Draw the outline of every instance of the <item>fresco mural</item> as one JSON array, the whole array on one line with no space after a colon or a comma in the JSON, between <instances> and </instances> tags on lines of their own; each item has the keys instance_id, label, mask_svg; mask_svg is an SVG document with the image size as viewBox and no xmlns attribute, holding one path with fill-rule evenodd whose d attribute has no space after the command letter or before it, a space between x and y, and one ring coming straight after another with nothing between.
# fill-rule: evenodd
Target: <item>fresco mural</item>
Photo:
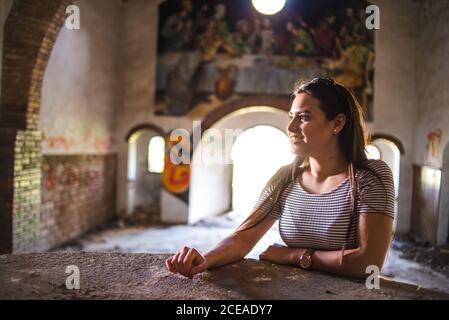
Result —
<instances>
[{"instance_id":1,"label":"fresco mural","mask_svg":"<svg viewBox=\"0 0 449 320\"><path fill-rule=\"evenodd\" d=\"M351 0L334 1L330 0L300 1L288 0L283 10L272 16L262 15L253 8L250 1L232 0L215 1L209 0L168 0L160 5L159 17L156 115L183 116L197 105L215 99L225 101L235 96L267 94L274 95L290 95L295 81L299 78L309 79L318 76L331 76L352 89L363 106L367 121L372 121L372 106L374 75L374 32L365 27L367 1Z\"/></svg>"}]
</instances>

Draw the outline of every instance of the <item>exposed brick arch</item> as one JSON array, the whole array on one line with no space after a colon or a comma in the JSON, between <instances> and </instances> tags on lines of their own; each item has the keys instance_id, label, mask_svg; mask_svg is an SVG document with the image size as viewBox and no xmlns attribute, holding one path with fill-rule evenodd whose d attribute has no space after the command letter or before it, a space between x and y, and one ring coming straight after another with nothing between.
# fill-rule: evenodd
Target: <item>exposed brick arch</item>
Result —
<instances>
[{"instance_id":1,"label":"exposed brick arch","mask_svg":"<svg viewBox=\"0 0 449 320\"><path fill-rule=\"evenodd\" d=\"M39 1L27 0L15 0L5 23L4 35L2 89L0 117L0 127L7 127L17 129L37 129L42 85L45 70L52 49L61 28L65 20L65 9L72 1L64 0L43 0Z\"/></svg>"},{"instance_id":2,"label":"exposed brick arch","mask_svg":"<svg viewBox=\"0 0 449 320\"><path fill-rule=\"evenodd\" d=\"M15 0L5 23L4 32L2 79L2 94L0 100L0 151L2 158L0 165L0 253L22 252L39 248L38 238L40 198L41 168L41 144L42 134L38 129L39 113L43 78L49 57L59 32L65 21L65 8L73 1L67 0ZM27 235L19 239L14 238L16 228L27 231L20 234Z\"/></svg>"},{"instance_id":3,"label":"exposed brick arch","mask_svg":"<svg viewBox=\"0 0 449 320\"><path fill-rule=\"evenodd\" d=\"M394 136L389 134L380 133L376 133L371 136L371 141L373 141L377 139L383 139L388 140L395 144L399 150L401 155L405 155L405 149L402 143L399 139Z\"/></svg>"},{"instance_id":4,"label":"exposed brick arch","mask_svg":"<svg viewBox=\"0 0 449 320\"><path fill-rule=\"evenodd\" d=\"M246 97L232 101L221 106L207 114L202 123L201 128L201 135L206 130L210 128L219 120L228 114L229 114L240 109L243 109L247 107L260 106L267 106L275 108L286 111L290 110L291 103L291 99L287 97L271 96L264 96L256 96Z\"/></svg>"},{"instance_id":5,"label":"exposed brick arch","mask_svg":"<svg viewBox=\"0 0 449 320\"><path fill-rule=\"evenodd\" d=\"M160 127L156 125L149 123L143 123L145 124L140 124L135 126L131 129L130 129L125 138L126 141L129 141L130 137L135 133L141 130L151 130L156 132L160 135L163 136L165 135L165 131Z\"/></svg>"}]
</instances>

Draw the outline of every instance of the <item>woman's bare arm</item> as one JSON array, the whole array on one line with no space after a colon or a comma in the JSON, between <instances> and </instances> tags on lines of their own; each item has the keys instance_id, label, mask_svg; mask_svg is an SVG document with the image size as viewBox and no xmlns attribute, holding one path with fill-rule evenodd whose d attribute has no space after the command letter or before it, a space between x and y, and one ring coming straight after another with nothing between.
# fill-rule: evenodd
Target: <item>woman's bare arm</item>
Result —
<instances>
[{"instance_id":1,"label":"woman's bare arm","mask_svg":"<svg viewBox=\"0 0 449 320\"><path fill-rule=\"evenodd\" d=\"M228 236L219 243L212 249L204 255L200 253L194 248L190 248L185 246L173 256L166 260L166 265L169 270L174 273L178 273L190 278L196 274L208 269L235 262L244 258L252 249L255 245L274 223L275 219L267 216L264 220L255 226L245 231L237 231Z\"/></svg>"},{"instance_id":2,"label":"woman's bare arm","mask_svg":"<svg viewBox=\"0 0 449 320\"><path fill-rule=\"evenodd\" d=\"M393 219L387 215L375 213L377 214L361 214L359 219L358 238L358 248L345 251L343 259L341 259L341 250L335 251L315 251L313 255L313 269L335 274L347 276L363 278L367 276L366 271L366 267L370 265L376 265L381 270L389 247L392 239L392 231Z\"/></svg>"},{"instance_id":3,"label":"woman's bare arm","mask_svg":"<svg viewBox=\"0 0 449 320\"><path fill-rule=\"evenodd\" d=\"M247 230L233 233L224 239L204 255L206 259L208 268L212 268L235 262L244 258L253 248L263 236L272 226L276 220L268 215L264 220L257 225Z\"/></svg>"},{"instance_id":4,"label":"woman's bare arm","mask_svg":"<svg viewBox=\"0 0 449 320\"><path fill-rule=\"evenodd\" d=\"M329 273L353 277L363 278L367 276L366 271L366 267L370 265L376 265L381 271L392 237L392 224L393 220L388 216L383 214L361 214L359 219L358 240L358 248L345 250L343 258L341 250L331 251L315 251L312 258L313 262L312 269L323 271ZM282 264L289 264L299 266L299 261L300 257L306 250L306 248L295 248L289 247L269 246L267 250L260 255L260 259Z\"/></svg>"}]
</instances>

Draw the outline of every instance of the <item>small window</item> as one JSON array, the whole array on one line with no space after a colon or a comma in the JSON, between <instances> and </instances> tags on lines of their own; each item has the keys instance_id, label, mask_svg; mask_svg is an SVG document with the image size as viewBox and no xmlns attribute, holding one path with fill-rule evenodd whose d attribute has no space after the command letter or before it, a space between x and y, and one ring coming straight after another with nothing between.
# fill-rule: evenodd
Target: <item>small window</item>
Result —
<instances>
[{"instance_id":1,"label":"small window","mask_svg":"<svg viewBox=\"0 0 449 320\"><path fill-rule=\"evenodd\" d=\"M164 138L160 136L156 136L151 139L148 146L148 171L151 173L162 173L164 169L165 144Z\"/></svg>"},{"instance_id":2,"label":"small window","mask_svg":"<svg viewBox=\"0 0 449 320\"><path fill-rule=\"evenodd\" d=\"M380 149L373 145L367 145L365 151L366 154L368 159L376 159L376 160L381 158Z\"/></svg>"}]
</instances>

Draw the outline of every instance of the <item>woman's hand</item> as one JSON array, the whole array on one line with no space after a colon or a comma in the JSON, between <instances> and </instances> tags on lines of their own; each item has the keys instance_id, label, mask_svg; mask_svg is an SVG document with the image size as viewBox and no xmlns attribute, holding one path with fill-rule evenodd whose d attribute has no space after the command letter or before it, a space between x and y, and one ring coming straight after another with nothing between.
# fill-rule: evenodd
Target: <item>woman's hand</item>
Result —
<instances>
[{"instance_id":1,"label":"woman's hand","mask_svg":"<svg viewBox=\"0 0 449 320\"><path fill-rule=\"evenodd\" d=\"M166 265L170 272L174 273L174 274L178 273L186 277L192 279L195 274L200 273L206 270L208 266L205 257L194 248L190 248L185 246L173 256L166 260Z\"/></svg>"},{"instance_id":2,"label":"woman's hand","mask_svg":"<svg viewBox=\"0 0 449 320\"><path fill-rule=\"evenodd\" d=\"M259 259L272 262L278 264L297 264L296 261L299 261L299 258L304 251L303 249L295 248L291 248L276 244L275 245L271 245L263 252L259 255Z\"/></svg>"}]
</instances>

